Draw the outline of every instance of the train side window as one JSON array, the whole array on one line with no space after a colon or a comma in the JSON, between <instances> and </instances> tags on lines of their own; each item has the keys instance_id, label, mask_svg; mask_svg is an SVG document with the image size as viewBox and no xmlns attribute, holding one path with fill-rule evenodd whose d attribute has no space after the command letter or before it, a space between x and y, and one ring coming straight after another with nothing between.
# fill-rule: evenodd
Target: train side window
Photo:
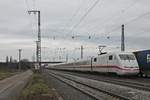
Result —
<instances>
[{"instance_id":1,"label":"train side window","mask_svg":"<svg viewBox=\"0 0 150 100\"><path fill-rule=\"evenodd\" d=\"M112 60L113 58L113 56L111 54L109 57L109 60Z\"/></svg>"},{"instance_id":2,"label":"train side window","mask_svg":"<svg viewBox=\"0 0 150 100\"><path fill-rule=\"evenodd\" d=\"M94 58L94 62L97 62L97 58Z\"/></svg>"}]
</instances>

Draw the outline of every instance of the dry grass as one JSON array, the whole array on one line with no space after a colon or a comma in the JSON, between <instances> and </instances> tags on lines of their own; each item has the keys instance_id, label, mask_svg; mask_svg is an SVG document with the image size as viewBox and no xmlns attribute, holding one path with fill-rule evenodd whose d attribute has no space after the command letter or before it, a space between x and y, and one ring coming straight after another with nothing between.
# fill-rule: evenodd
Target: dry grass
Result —
<instances>
[{"instance_id":1,"label":"dry grass","mask_svg":"<svg viewBox=\"0 0 150 100\"><path fill-rule=\"evenodd\" d=\"M40 74L34 74L23 91L22 92L20 98L19 96L19 100L56 100L52 93L51 93L49 88L48 87Z\"/></svg>"},{"instance_id":2,"label":"dry grass","mask_svg":"<svg viewBox=\"0 0 150 100\"><path fill-rule=\"evenodd\" d=\"M13 75L17 74L19 72L17 70L11 69L6 69L2 68L4 69L0 68L0 80L4 79Z\"/></svg>"}]
</instances>

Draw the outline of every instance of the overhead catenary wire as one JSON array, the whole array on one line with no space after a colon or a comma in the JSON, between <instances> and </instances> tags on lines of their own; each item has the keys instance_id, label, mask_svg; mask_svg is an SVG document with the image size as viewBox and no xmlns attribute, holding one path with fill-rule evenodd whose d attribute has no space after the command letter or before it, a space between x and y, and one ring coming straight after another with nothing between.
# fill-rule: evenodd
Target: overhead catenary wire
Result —
<instances>
[{"instance_id":1,"label":"overhead catenary wire","mask_svg":"<svg viewBox=\"0 0 150 100\"><path fill-rule=\"evenodd\" d=\"M128 10L135 6L139 0L134 0L134 2L127 7L126 7L120 11L121 13L120 14L124 13ZM110 19L107 19L104 21L102 25L104 25L104 23L106 23L112 20L114 18L111 18L115 15L116 15L116 13L112 16L108 18ZM120 26L112 30L115 31L117 31L115 30L120 29ZM91 35L89 35L89 39L91 39ZM100 26L98 25L97 25L95 26ZM76 28L76 26L73 27ZM78 25L77 23L76 25ZM85 17L86 17L86 16L85 15ZM117 16L117 17L118 17L119 16ZM79 24L80 24L80 23L79 22ZM95 28L95 27L94 26L94 28ZM115 16L115 17L116 17L116 16Z\"/></svg>"},{"instance_id":2,"label":"overhead catenary wire","mask_svg":"<svg viewBox=\"0 0 150 100\"><path fill-rule=\"evenodd\" d=\"M37 9L36 6L36 0L32 0L33 2L33 6L32 4L33 8L33 9Z\"/></svg>"},{"instance_id":3,"label":"overhead catenary wire","mask_svg":"<svg viewBox=\"0 0 150 100\"><path fill-rule=\"evenodd\" d=\"M81 17L84 15L84 13L83 14L80 14L80 16L79 15L80 10L82 10L82 9L87 9L85 10L86 13L88 11L89 7L92 4L92 2L87 2L86 4L84 0L82 0L82 2L80 6L80 8L78 8L76 12L74 17L76 17L76 16L79 17L78 19L80 20ZM86 7L84 7L85 5L89 5L89 6L87 6L87 8ZM72 29L74 25L71 26ZM72 21L74 20L72 19ZM87 0L88 1L88 0ZM90 0L89 1L90 1ZM78 16L77 15L78 15ZM75 23L76 24L76 23Z\"/></svg>"},{"instance_id":4,"label":"overhead catenary wire","mask_svg":"<svg viewBox=\"0 0 150 100\"><path fill-rule=\"evenodd\" d=\"M31 10L28 0L24 0L25 4L25 9L28 11L30 8Z\"/></svg>"},{"instance_id":5,"label":"overhead catenary wire","mask_svg":"<svg viewBox=\"0 0 150 100\"><path fill-rule=\"evenodd\" d=\"M38 22L35 20L34 21L35 17L34 19L32 18L36 16L36 15L32 17L27 14L28 15L29 25L30 28L28 29L32 29L28 31L33 34L36 33L35 30L36 27L33 27L36 25L34 24ZM31 1L29 0L24 0L25 6L25 12L26 12L31 9L33 9L33 7L31 7ZM35 1L36 0L34 0L34 1ZM33 3L32 2L32 4L33 4ZM35 7L34 6L34 8L35 8ZM35 34L35 36L36 36L36 35Z\"/></svg>"},{"instance_id":6,"label":"overhead catenary wire","mask_svg":"<svg viewBox=\"0 0 150 100\"><path fill-rule=\"evenodd\" d=\"M26 12L32 8L30 6L28 0L24 0L25 6L25 12ZM30 31L33 31L33 29L31 17L28 16L29 22L29 26L31 27L32 27ZM27 15L28 15L28 14L27 13ZM32 26L30 26L30 25L31 25Z\"/></svg>"},{"instance_id":7,"label":"overhead catenary wire","mask_svg":"<svg viewBox=\"0 0 150 100\"><path fill-rule=\"evenodd\" d=\"M150 12L145 12L145 13L138 15L140 16L135 17L132 19L124 23L124 25L126 25L130 24L130 23L135 21L148 15L150 15ZM108 32L105 33L109 35L106 36L109 37L109 38L106 39L110 39L110 35L111 34L115 31L116 31L121 28L121 23L120 25L116 27L112 30ZM116 43L118 42L116 41L115 41Z\"/></svg>"},{"instance_id":8,"label":"overhead catenary wire","mask_svg":"<svg viewBox=\"0 0 150 100\"><path fill-rule=\"evenodd\" d=\"M130 24L130 23L135 21L141 18L142 18L147 15L150 15L150 12L146 12L142 14L141 14L138 16L122 24L126 25ZM121 23L120 25L116 27L111 31L110 31L106 33L110 33L116 31L116 30L121 28L120 27Z\"/></svg>"},{"instance_id":9,"label":"overhead catenary wire","mask_svg":"<svg viewBox=\"0 0 150 100\"><path fill-rule=\"evenodd\" d=\"M145 13L139 15L139 16L135 17L134 18L124 23L124 25L127 25L130 24L131 22L133 22L139 19L144 17L145 16L150 14L150 12L145 12ZM120 29L120 27L122 23L119 24L119 25L118 25L114 28L113 29L107 32L105 32L107 36L107 39L110 39L110 35L112 32L114 32ZM77 37L84 37L80 35L78 36ZM76 37L75 35L74 37ZM91 38L91 36L89 36ZM85 37L85 36L84 36Z\"/></svg>"},{"instance_id":10,"label":"overhead catenary wire","mask_svg":"<svg viewBox=\"0 0 150 100\"><path fill-rule=\"evenodd\" d=\"M65 26L67 26L63 28L62 31L63 32L65 32L65 30L69 25L70 22L74 22L73 21L75 17L81 17L79 16L78 16L80 11L81 11L83 7L83 3L85 6L85 4L84 0L82 0L81 4L80 4L73 14L68 21ZM77 35L79 36L73 36L69 34L68 34L64 36L62 36L60 37L64 37L68 36L73 39L79 37L84 37L82 36ZM54 40L59 37L59 36L54 35L53 37L52 35L53 40ZM71 24L70 23L70 25L71 25ZM73 26L73 25L72 24L72 26ZM69 32L70 32L70 31L69 30Z\"/></svg>"},{"instance_id":11,"label":"overhead catenary wire","mask_svg":"<svg viewBox=\"0 0 150 100\"><path fill-rule=\"evenodd\" d=\"M105 24L106 23L111 22L109 21L113 21L111 20L117 17L118 17L118 20L119 18L122 14L126 12L130 9L134 7L138 2L140 0L134 0L133 3L126 7L120 10L119 14L117 13L119 12L117 12L108 18L103 21L102 23L98 23L98 24L94 25L96 27L91 28L94 29L98 28L99 30L98 26L99 28L100 26L99 24L101 24L101 25L101 29ZM118 16L118 15L119 15L120 16ZM116 16L116 15L117 15L117 16Z\"/></svg>"},{"instance_id":12,"label":"overhead catenary wire","mask_svg":"<svg viewBox=\"0 0 150 100\"><path fill-rule=\"evenodd\" d=\"M93 9L100 1L101 0L96 0L94 3L87 11L81 18L78 23L73 26L71 30L71 34L72 32L72 31L80 25L80 24L87 16Z\"/></svg>"},{"instance_id":13,"label":"overhead catenary wire","mask_svg":"<svg viewBox=\"0 0 150 100\"><path fill-rule=\"evenodd\" d=\"M82 19L80 19L78 24L79 24L83 21L81 20L85 20L83 19L91 12L89 11L93 11L92 10L97 4L100 0L96 0L93 4L86 12L81 18ZM86 2L82 2L80 6L79 6L75 12L69 20L68 22L69 22L72 22L73 20L78 14L81 9L82 6L83 8L83 3L84 3ZM68 23L65 25L67 26L63 28L62 31L63 32L64 32L66 28L69 24L70 23ZM75 26L72 26L72 29L76 27L78 26L73 27ZM91 36L88 36L89 39L91 39ZM54 40L56 39L56 36L52 36L55 37ZM75 36L70 36L73 37L77 37ZM70 31L69 32L70 34ZM71 31L71 33L72 33L72 32Z\"/></svg>"},{"instance_id":14,"label":"overhead catenary wire","mask_svg":"<svg viewBox=\"0 0 150 100\"><path fill-rule=\"evenodd\" d=\"M67 31L71 29L72 26L73 26L73 22L75 22L73 21L79 15L79 13L82 9L83 8L83 3L85 5L85 3L84 0L81 1L76 10L74 11L73 15L69 19L66 24L64 25L63 29L61 30L62 33L67 33L65 36L61 36L61 37L65 37L69 35L70 35L70 37L72 37L72 35L68 34L68 32ZM51 36L54 41L57 38L59 37L55 35ZM70 27L69 26L70 26ZM69 28L68 28L69 27ZM66 32L65 31L66 31Z\"/></svg>"},{"instance_id":15,"label":"overhead catenary wire","mask_svg":"<svg viewBox=\"0 0 150 100\"><path fill-rule=\"evenodd\" d=\"M139 19L144 17L145 16L150 14L150 10L149 12L144 12L146 13L141 14L138 16L125 23L125 25L130 24L130 23L135 21Z\"/></svg>"},{"instance_id":16,"label":"overhead catenary wire","mask_svg":"<svg viewBox=\"0 0 150 100\"><path fill-rule=\"evenodd\" d=\"M120 25L119 28L113 29L113 31L111 31L108 33L113 32L114 30L120 29ZM75 28L79 26L76 24L77 26L76 27L74 26ZM82 22L82 19L81 21L79 24ZM85 16L86 17L88 14ZM130 24L131 22L129 22ZM99 0L96 1L99 1ZM82 18L84 18L82 17ZM26 0L27 1L27 0ZM71 20L72 20L72 19ZM83 20L84 20L84 19ZM134 20L133 21L134 21Z\"/></svg>"},{"instance_id":17,"label":"overhead catenary wire","mask_svg":"<svg viewBox=\"0 0 150 100\"><path fill-rule=\"evenodd\" d=\"M83 1L83 0L82 1L80 5L79 5L71 17L65 25L66 27L63 28L62 32L64 32L67 26L68 28L69 24L69 22L70 24L73 20L78 14L81 9L84 2Z\"/></svg>"},{"instance_id":18,"label":"overhead catenary wire","mask_svg":"<svg viewBox=\"0 0 150 100\"><path fill-rule=\"evenodd\" d=\"M116 26L116 27L109 31L105 32L107 36L107 37L109 37L108 39L110 39L110 36L111 33L117 31L119 29L120 29L121 24L127 25L130 24L130 23L135 21L146 16L146 15L150 15L150 11L143 13L138 16L133 18L130 20L123 23L118 23L120 24ZM107 34L108 34L109 35L107 35Z\"/></svg>"},{"instance_id":19,"label":"overhead catenary wire","mask_svg":"<svg viewBox=\"0 0 150 100\"><path fill-rule=\"evenodd\" d=\"M138 2L140 0L134 0L132 4L131 4L127 7L123 8L120 12L120 15L124 13L135 6ZM112 16L110 17L103 22L103 24L101 23L103 25L106 25L104 23L106 23L110 21L114 18L113 16L115 16L116 17L115 15L116 15L116 13ZM90 36L91 33L95 33L94 32L90 32L90 34L89 33L88 31L89 37L89 39L94 38L92 37L96 35L95 34L91 35ZM115 31L118 29L120 29L120 25L119 27L117 26L118 27L112 30ZM96 25L96 27L99 27L99 25ZM117 15L117 16L118 18L119 17L118 14ZM76 27L75 26L75 28L76 28ZM95 28L95 27L94 26L94 28ZM73 30L72 29L72 31L73 31Z\"/></svg>"}]
</instances>

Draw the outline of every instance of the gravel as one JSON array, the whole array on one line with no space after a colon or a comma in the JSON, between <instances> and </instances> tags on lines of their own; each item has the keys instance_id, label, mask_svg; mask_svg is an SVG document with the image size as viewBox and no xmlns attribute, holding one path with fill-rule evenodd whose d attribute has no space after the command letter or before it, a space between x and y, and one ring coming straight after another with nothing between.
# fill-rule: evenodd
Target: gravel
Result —
<instances>
[{"instance_id":1,"label":"gravel","mask_svg":"<svg viewBox=\"0 0 150 100\"><path fill-rule=\"evenodd\" d=\"M59 72L60 73L56 72L59 74L61 74L61 75L71 79L73 79L79 82L87 84L96 88L97 88L109 91L113 93L125 96L133 100L149 100L150 98L150 93L145 91L139 90L134 89L123 86L112 84L104 82L102 82L90 79L78 77L73 75L65 74L63 74Z\"/></svg>"},{"instance_id":2,"label":"gravel","mask_svg":"<svg viewBox=\"0 0 150 100\"><path fill-rule=\"evenodd\" d=\"M49 81L48 82L50 86L55 88L57 92L61 95L64 100L95 100L95 99L79 91L72 87L57 79L52 76L51 76L48 74L46 74L46 76Z\"/></svg>"}]
</instances>

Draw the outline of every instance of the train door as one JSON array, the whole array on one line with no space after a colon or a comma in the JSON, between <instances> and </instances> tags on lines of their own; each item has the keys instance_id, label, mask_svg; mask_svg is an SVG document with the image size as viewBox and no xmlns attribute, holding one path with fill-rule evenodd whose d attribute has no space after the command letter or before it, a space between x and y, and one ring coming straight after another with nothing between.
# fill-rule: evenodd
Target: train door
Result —
<instances>
[{"instance_id":1,"label":"train door","mask_svg":"<svg viewBox=\"0 0 150 100\"><path fill-rule=\"evenodd\" d=\"M103 72L101 68L101 64L99 58L100 57L94 57L92 60L91 66L91 70L94 71Z\"/></svg>"},{"instance_id":2,"label":"train door","mask_svg":"<svg viewBox=\"0 0 150 100\"><path fill-rule=\"evenodd\" d=\"M115 67L116 63L117 60L115 59L117 59L115 55L109 55L108 58L108 64L107 62L108 65L107 66L108 70L106 71L111 72L116 72L116 71Z\"/></svg>"},{"instance_id":3,"label":"train door","mask_svg":"<svg viewBox=\"0 0 150 100\"><path fill-rule=\"evenodd\" d=\"M109 55L108 57L107 66L107 72L113 72L111 71L112 69L113 59L113 55Z\"/></svg>"},{"instance_id":4,"label":"train door","mask_svg":"<svg viewBox=\"0 0 150 100\"><path fill-rule=\"evenodd\" d=\"M97 57L94 57L92 61L92 68L91 66L92 70L93 71L97 69L96 65L97 67Z\"/></svg>"}]
</instances>

